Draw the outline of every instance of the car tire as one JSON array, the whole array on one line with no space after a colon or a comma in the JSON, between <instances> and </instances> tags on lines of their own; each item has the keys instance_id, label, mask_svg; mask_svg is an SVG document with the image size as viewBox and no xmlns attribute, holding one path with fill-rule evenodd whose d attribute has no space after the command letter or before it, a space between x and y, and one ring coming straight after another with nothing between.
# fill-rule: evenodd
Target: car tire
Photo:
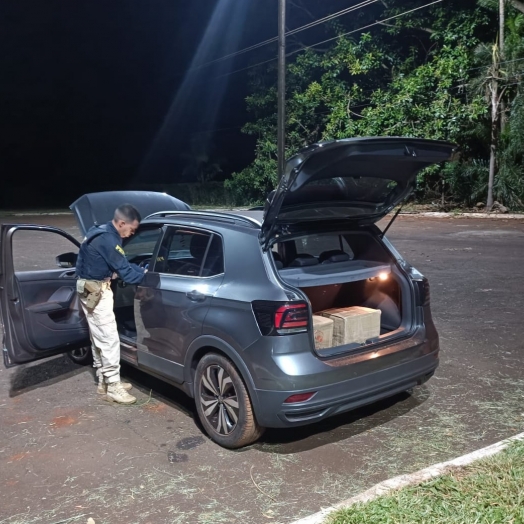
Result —
<instances>
[{"instance_id":1,"label":"car tire","mask_svg":"<svg viewBox=\"0 0 524 524\"><path fill-rule=\"evenodd\" d=\"M196 369L194 393L197 410L201 422L209 437L223 447L232 449L246 446L258 440L265 430L257 424L250 398L246 387L239 373L231 361L224 356L214 353L208 353L199 362Z\"/></svg>"},{"instance_id":2,"label":"car tire","mask_svg":"<svg viewBox=\"0 0 524 524\"><path fill-rule=\"evenodd\" d=\"M79 365L91 365L93 362L91 347L86 345L85 347L79 348L71 351L67 353L67 356L75 363Z\"/></svg>"}]
</instances>

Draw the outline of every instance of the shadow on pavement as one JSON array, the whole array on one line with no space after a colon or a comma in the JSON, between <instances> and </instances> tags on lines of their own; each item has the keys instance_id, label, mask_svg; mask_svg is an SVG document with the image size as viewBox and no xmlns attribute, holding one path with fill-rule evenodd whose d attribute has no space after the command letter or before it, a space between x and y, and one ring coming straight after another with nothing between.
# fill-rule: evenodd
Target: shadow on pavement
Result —
<instances>
[{"instance_id":1,"label":"shadow on pavement","mask_svg":"<svg viewBox=\"0 0 524 524\"><path fill-rule=\"evenodd\" d=\"M394 419L404 415L428 400L430 395L428 388L424 385L415 389L413 394L405 392L372 404L344 413L314 424L294 428L278 429L268 429L259 442L250 447L266 453L291 454L307 451L347 439L365 432L375 427L385 424Z\"/></svg>"},{"instance_id":2,"label":"shadow on pavement","mask_svg":"<svg viewBox=\"0 0 524 524\"><path fill-rule=\"evenodd\" d=\"M365 432L375 427L385 424L394 419L404 415L427 401L430 396L428 388L424 385L416 388L412 394L405 392L346 413L341 414L314 424L294 428L278 429L268 429L258 442L250 446L233 451L241 452L253 449L268 453L289 454L310 450L346 439ZM164 381L123 363L122 370L123 376L145 395L151 394L153 398L163 402L193 419L195 425L205 438L208 438L199 420L196 410L194 400L187 396L184 392Z\"/></svg>"},{"instance_id":3,"label":"shadow on pavement","mask_svg":"<svg viewBox=\"0 0 524 524\"><path fill-rule=\"evenodd\" d=\"M268 429L259 442L237 451L241 452L252 448L266 453L291 454L310 450L341 441L365 432L406 414L428 400L430 394L426 386L419 386L412 394L405 392L383 400L311 425L282 429ZM19 367L11 377L9 397L15 397L36 389L58 383L81 373L95 371L90 367L77 365L64 355L44 361ZM200 432L206 436L198 418L194 401L183 392L170 384L128 365L122 364L122 375L144 394L162 402L192 419Z\"/></svg>"},{"instance_id":4,"label":"shadow on pavement","mask_svg":"<svg viewBox=\"0 0 524 524\"><path fill-rule=\"evenodd\" d=\"M132 382L134 387L139 390L145 395L150 395L157 400L161 401L189 417L193 418L197 424L199 428L204 433L199 423L194 402L194 400L187 396L184 392L164 381L129 365L122 363L122 377Z\"/></svg>"},{"instance_id":5,"label":"shadow on pavement","mask_svg":"<svg viewBox=\"0 0 524 524\"><path fill-rule=\"evenodd\" d=\"M86 367L75 364L66 355L61 355L44 361L21 366L17 368L11 376L11 380L9 394L11 398L28 392L38 388L48 386L62 381L86 371Z\"/></svg>"}]
</instances>

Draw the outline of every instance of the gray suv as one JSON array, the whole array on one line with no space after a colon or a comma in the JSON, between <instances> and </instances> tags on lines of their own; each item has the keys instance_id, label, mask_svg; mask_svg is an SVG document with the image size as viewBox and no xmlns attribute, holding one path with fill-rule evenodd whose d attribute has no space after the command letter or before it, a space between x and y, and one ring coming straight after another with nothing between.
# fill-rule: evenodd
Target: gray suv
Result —
<instances>
[{"instance_id":1,"label":"gray suv","mask_svg":"<svg viewBox=\"0 0 524 524\"><path fill-rule=\"evenodd\" d=\"M359 138L313 144L289 160L279 187L270 196L264 209L224 213L191 211L187 205L165 194L131 191L84 195L72 205L82 234L93 224L110 220L114 208L125 201L134 204L145 217L139 229L124 247L129 261L150 267L139 287L114 280L115 310L124 361L178 387L195 400L198 417L209 436L223 447L236 448L255 442L267 427L280 428L309 424L414 387L430 379L438 365L439 340L431 317L428 281L399 255L375 224L411 193L420 170L453 157L454 145L443 142L404 138ZM79 242L66 232L47 226L4 224L1 231L0 292L4 339L3 356L8 367L67 351L77 362L88 358L88 325L80 312L75 291L75 263ZM29 231L70 242L71 249L57 257L58 269L17 271L12 239ZM360 313L369 313L369 326Z\"/></svg>"}]
</instances>

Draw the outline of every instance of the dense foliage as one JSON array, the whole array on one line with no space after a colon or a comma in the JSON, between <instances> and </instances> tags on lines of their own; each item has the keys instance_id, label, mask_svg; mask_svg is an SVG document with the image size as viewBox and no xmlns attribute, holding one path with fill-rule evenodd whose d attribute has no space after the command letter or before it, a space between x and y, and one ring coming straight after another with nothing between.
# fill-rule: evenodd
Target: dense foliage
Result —
<instances>
[{"instance_id":1,"label":"dense foliage","mask_svg":"<svg viewBox=\"0 0 524 524\"><path fill-rule=\"evenodd\" d=\"M321 32L317 32L317 41L328 41L318 47L294 41L287 71L287 135L286 156L315 141L349 137L382 135L420 137L449 140L458 144L463 152L459 163L428 170L420 175L418 197L450 204L463 203L471 205L486 198L492 122L490 89L495 75L500 97L500 133L496 134L497 157L494 197L512 208L520 208L524 199L524 134L524 102L519 81L524 68L524 15L508 1L507 5L503 56L499 51L498 34L498 0L448 0L417 10L425 1L387 0L362 9L358 16L342 17L324 25ZM240 203L260 201L277 182L276 163L276 63L252 69L250 95L246 100L252 119L244 127L244 132L257 137L256 160L225 183ZM295 0L288 11L306 17L316 17L308 0ZM339 3L331 1L334 12Z\"/></svg>"}]
</instances>

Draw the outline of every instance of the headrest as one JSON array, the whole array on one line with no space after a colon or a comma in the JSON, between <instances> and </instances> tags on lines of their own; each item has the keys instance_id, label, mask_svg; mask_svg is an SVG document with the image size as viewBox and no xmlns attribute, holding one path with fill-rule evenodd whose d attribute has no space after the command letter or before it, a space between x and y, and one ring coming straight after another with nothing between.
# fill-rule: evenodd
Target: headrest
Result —
<instances>
[{"instance_id":1,"label":"headrest","mask_svg":"<svg viewBox=\"0 0 524 524\"><path fill-rule=\"evenodd\" d=\"M323 252L319 255L319 261L321 264L330 263L349 261L351 258L349 254L341 250L331 250Z\"/></svg>"},{"instance_id":2,"label":"headrest","mask_svg":"<svg viewBox=\"0 0 524 524\"><path fill-rule=\"evenodd\" d=\"M283 269L284 265L281 257L279 253L274 251L271 251L275 264L275 265L278 270Z\"/></svg>"}]
</instances>

